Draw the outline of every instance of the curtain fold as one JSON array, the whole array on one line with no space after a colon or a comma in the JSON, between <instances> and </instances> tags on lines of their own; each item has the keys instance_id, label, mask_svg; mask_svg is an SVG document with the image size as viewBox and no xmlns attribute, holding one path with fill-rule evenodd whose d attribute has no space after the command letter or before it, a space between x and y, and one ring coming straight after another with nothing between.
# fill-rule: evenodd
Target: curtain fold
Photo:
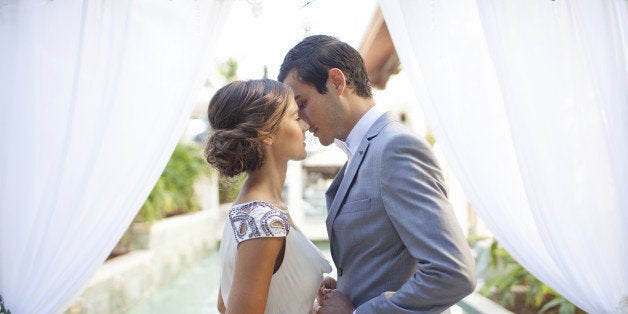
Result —
<instances>
[{"instance_id":1,"label":"curtain fold","mask_svg":"<svg viewBox=\"0 0 628 314\"><path fill-rule=\"evenodd\" d=\"M232 1L209 0L188 2L145 1L25 1L4 3L0 8L0 192L0 290L5 306L14 313L57 313L66 309L106 258L141 206L161 173L182 133L196 100L196 92L204 83L212 64L213 45L228 14Z\"/></svg>"},{"instance_id":2,"label":"curtain fold","mask_svg":"<svg viewBox=\"0 0 628 314\"><path fill-rule=\"evenodd\" d=\"M625 0L571 1L476 1L466 0L432 1L380 0L380 6L404 70L412 79L418 100L451 168L459 180L470 202L501 244L530 272L581 308L592 313L611 313L628 311L628 248L625 244L628 234L628 124L628 45L626 4Z\"/></svg>"}]
</instances>

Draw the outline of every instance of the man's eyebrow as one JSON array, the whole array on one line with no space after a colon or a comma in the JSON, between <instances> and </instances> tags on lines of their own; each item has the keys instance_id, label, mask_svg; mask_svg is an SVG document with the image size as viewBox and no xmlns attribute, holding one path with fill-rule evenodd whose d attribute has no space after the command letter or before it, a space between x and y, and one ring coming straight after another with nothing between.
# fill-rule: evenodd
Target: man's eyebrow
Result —
<instances>
[{"instance_id":1,"label":"man's eyebrow","mask_svg":"<svg viewBox=\"0 0 628 314\"><path fill-rule=\"evenodd\" d=\"M295 95L294 98L296 100L298 100L303 97L300 95Z\"/></svg>"}]
</instances>

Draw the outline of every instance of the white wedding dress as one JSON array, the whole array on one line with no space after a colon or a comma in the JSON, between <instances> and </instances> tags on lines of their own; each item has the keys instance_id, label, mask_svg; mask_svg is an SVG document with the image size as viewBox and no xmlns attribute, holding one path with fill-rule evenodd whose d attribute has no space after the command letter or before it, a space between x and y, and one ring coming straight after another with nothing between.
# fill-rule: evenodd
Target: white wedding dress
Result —
<instances>
[{"instance_id":1,"label":"white wedding dress","mask_svg":"<svg viewBox=\"0 0 628 314\"><path fill-rule=\"evenodd\" d=\"M232 284L237 246L239 242L262 237L286 237L286 245L283 261L276 273L272 276L267 304L265 310L265 314L288 314L311 313L313 304L315 298L324 273L330 273L332 268L320 251L302 232L290 224L287 211L282 210L268 203L260 201L234 205L229 212L229 217L226 221L220 246L221 276L221 292L225 306L228 302L229 292Z\"/></svg>"}]
</instances>

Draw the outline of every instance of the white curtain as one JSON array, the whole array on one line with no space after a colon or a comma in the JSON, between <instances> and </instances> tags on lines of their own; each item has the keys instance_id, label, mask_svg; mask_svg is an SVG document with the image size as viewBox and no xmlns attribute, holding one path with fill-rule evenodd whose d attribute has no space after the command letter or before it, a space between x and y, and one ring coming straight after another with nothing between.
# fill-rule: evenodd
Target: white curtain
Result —
<instances>
[{"instance_id":1,"label":"white curtain","mask_svg":"<svg viewBox=\"0 0 628 314\"><path fill-rule=\"evenodd\" d=\"M452 170L459 179L470 202L501 244L530 272L581 308L591 313L628 312L628 127L628 21L625 0L570 1L566 0L452 0L446 1L380 0L381 8L403 67L413 81L417 98Z\"/></svg>"},{"instance_id":2,"label":"white curtain","mask_svg":"<svg viewBox=\"0 0 628 314\"><path fill-rule=\"evenodd\" d=\"M212 46L231 5L231 0L175 1L160 0L54 1L3 1L0 5L0 195L0 294L12 313L57 313L66 309L106 258L145 200L168 160L189 118L198 90L203 84L212 65Z\"/></svg>"}]
</instances>

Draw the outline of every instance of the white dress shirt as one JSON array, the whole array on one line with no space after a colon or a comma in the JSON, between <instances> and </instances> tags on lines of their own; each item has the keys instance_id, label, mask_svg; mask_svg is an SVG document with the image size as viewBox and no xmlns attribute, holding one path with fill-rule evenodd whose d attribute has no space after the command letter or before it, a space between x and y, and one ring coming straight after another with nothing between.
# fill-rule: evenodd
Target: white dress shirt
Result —
<instances>
[{"instance_id":1,"label":"white dress shirt","mask_svg":"<svg viewBox=\"0 0 628 314\"><path fill-rule=\"evenodd\" d=\"M344 172L348 169L352 159L352 157L357 151L360 143L374 122L386 112L385 110L377 105L375 105L367 111L360 119L352 129L347 137L346 142L336 139L334 141L337 146L346 153L348 158L347 165Z\"/></svg>"}]
</instances>

